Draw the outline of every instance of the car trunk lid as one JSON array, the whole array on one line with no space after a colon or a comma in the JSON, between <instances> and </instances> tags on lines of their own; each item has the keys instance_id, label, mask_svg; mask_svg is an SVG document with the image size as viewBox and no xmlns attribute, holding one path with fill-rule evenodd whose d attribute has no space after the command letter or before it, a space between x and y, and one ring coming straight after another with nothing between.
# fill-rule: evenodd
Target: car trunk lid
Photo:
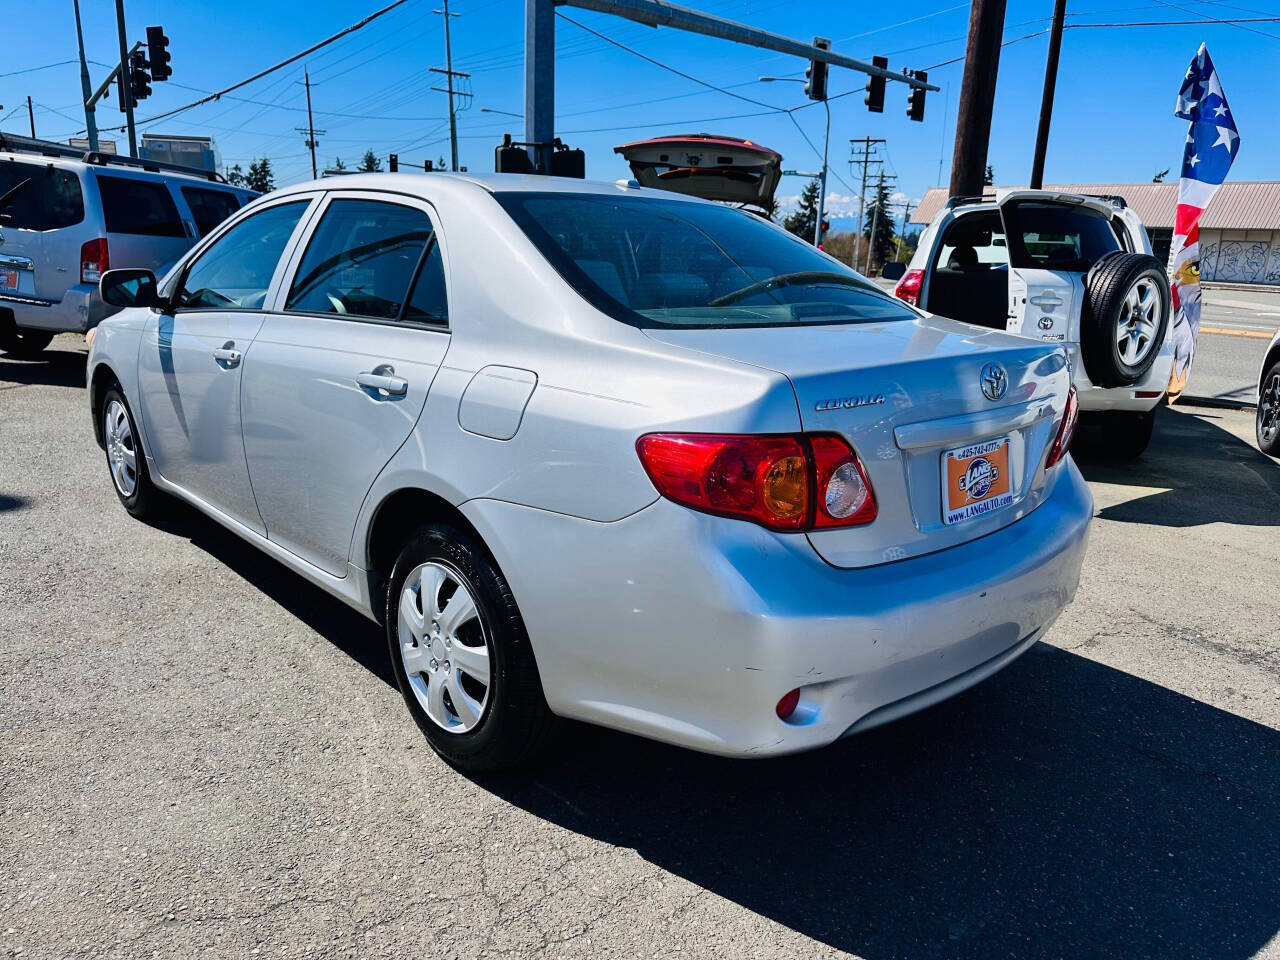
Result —
<instances>
[{"instance_id":1,"label":"car trunk lid","mask_svg":"<svg viewBox=\"0 0 1280 960\"><path fill-rule=\"evenodd\" d=\"M829 563L842 567L868 566L935 551L991 533L1035 509L1045 492L1044 462L1070 386L1064 350L932 316L916 320L831 326L712 329L647 329L655 340L771 369L791 379L804 431L840 433L857 451L871 480L879 508L877 519L868 526L813 531L808 536L815 550ZM983 378L1002 369L1003 388L993 400L983 392ZM977 478L970 495L952 489L972 472ZM983 459L973 470L957 469ZM943 507L950 490L950 510Z\"/></svg>"}]
</instances>

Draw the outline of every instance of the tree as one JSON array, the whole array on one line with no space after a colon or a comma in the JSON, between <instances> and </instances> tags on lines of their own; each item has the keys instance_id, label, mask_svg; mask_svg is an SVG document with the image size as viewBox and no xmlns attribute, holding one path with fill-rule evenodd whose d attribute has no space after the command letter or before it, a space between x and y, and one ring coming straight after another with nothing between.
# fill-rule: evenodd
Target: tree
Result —
<instances>
[{"instance_id":1,"label":"tree","mask_svg":"<svg viewBox=\"0 0 1280 960\"><path fill-rule=\"evenodd\" d=\"M275 188L273 172L268 158L264 156L258 160L251 162L247 173L244 178L244 185L249 189L262 193L271 192Z\"/></svg>"},{"instance_id":2,"label":"tree","mask_svg":"<svg viewBox=\"0 0 1280 960\"><path fill-rule=\"evenodd\" d=\"M365 153L357 170L360 172L382 172L381 160L369 149Z\"/></svg>"},{"instance_id":3,"label":"tree","mask_svg":"<svg viewBox=\"0 0 1280 960\"><path fill-rule=\"evenodd\" d=\"M344 171L348 168L340 157L336 157L332 169L336 171Z\"/></svg>"},{"instance_id":4,"label":"tree","mask_svg":"<svg viewBox=\"0 0 1280 960\"><path fill-rule=\"evenodd\" d=\"M863 236L870 245L872 256L872 263L884 263L889 257L892 249L895 232L895 225L889 189L882 174L877 183L874 196L866 211L863 229Z\"/></svg>"},{"instance_id":5,"label":"tree","mask_svg":"<svg viewBox=\"0 0 1280 960\"><path fill-rule=\"evenodd\" d=\"M818 206L819 184L817 179L813 179L803 190L796 210L785 218L783 225L786 230L803 239L812 242L815 230Z\"/></svg>"},{"instance_id":6,"label":"tree","mask_svg":"<svg viewBox=\"0 0 1280 960\"><path fill-rule=\"evenodd\" d=\"M994 186L994 170L992 164L987 164L985 170L983 182L984 186Z\"/></svg>"},{"instance_id":7,"label":"tree","mask_svg":"<svg viewBox=\"0 0 1280 960\"><path fill-rule=\"evenodd\" d=\"M230 185L242 187L246 186L246 177L241 166L237 161L228 171L226 175L226 180Z\"/></svg>"}]
</instances>

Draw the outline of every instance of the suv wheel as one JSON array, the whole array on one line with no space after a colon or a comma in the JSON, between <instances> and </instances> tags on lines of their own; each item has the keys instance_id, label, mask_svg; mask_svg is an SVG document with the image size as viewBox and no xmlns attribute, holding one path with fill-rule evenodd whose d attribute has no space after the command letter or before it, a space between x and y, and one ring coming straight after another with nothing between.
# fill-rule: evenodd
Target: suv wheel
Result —
<instances>
[{"instance_id":1,"label":"suv wheel","mask_svg":"<svg viewBox=\"0 0 1280 960\"><path fill-rule=\"evenodd\" d=\"M506 581L481 543L467 532L443 523L424 526L403 549L394 565L386 600L385 618L389 650L397 682L411 714L434 750L448 762L466 771L478 773L526 765L536 758L548 742L556 722L543 697L539 675L523 620Z\"/></svg>"},{"instance_id":2,"label":"suv wheel","mask_svg":"<svg viewBox=\"0 0 1280 960\"><path fill-rule=\"evenodd\" d=\"M1090 380L1096 385L1104 387L1128 386L1138 382L1150 369L1164 340L1170 319L1171 298L1164 266L1155 258L1146 254L1113 252L1100 259L1085 276L1086 297L1081 320L1082 359Z\"/></svg>"},{"instance_id":3,"label":"suv wheel","mask_svg":"<svg viewBox=\"0 0 1280 960\"><path fill-rule=\"evenodd\" d=\"M1276 360L1264 375L1260 391L1256 419L1256 430L1259 446L1262 452L1274 457L1280 457L1280 360Z\"/></svg>"},{"instance_id":4,"label":"suv wheel","mask_svg":"<svg viewBox=\"0 0 1280 960\"><path fill-rule=\"evenodd\" d=\"M1073 442L1073 449L1079 449L1083 455L1101 460L1118 461L1128 461L1138 458L1148 447L1153 434L1156 409L1144 412L1122 411L1111 411L1081 414L1081 428Z\"/></svg>"},{"instance_id":5,"label":"suv wheel","mask_svg":"<svg viewBox=\"0 0 1280 960\"><path fill-rule=\"evenodd\" d=\"M0 352L22 359L33 358L42 353L53 339L54 334L50 332L20 328L10 323L0 327Z\"/></svg>"}]
</instances>

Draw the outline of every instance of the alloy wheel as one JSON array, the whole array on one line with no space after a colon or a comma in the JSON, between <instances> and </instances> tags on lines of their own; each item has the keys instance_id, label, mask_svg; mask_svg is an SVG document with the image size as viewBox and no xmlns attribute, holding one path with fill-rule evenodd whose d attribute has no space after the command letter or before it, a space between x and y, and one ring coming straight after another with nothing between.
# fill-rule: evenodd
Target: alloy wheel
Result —
<instances>
[{"instance_id":1,"label":"alloy wheel","mask_svg":"<svg viewBox=\"0 0 1280 960\"><path fill-rule=\"evenodd\" d=\"M1155 346L1155 337L1160 326L1162 305L1159 291L1154 280L1142 278L1130 289L1125 298L1116 332L1116 340L1121 360L1130 367L1138 367Z\"/></svg>"},{"instance_id":2,"label":"alloy wheel","mask_svg":"<svg viewBox=\"0 0 1280 960\"><path fill-rule=\"evenodd\" d=\"M1280 431L1280 372L1272 374L1260 394L1258 416L1258 430L1260 442L1268 447L1274 444Z\"/></svg>"},{"instance_id":3,"label":"alloy wheel","mask_svg":"<svg viewBox=\"0 0 1280 960\"><path fill-rule=\"evenodd\" d=\"M419 705L437 726L450 733L459 734L475 729L484 715L491 688L491 662L489 638L472 588L463 575L449 564L432 560L412 569L402 588L398 605L397 635L403 669Z\"/></svg>"},{"instance_id":4,"label":"alloy wheel","mask_svg":"<svg viewBox=\"0 0 1280 960\"><path fill-rule=\"evenodd\" d=\"M132 496L137 486L137 448L128 414L123 404L119 400L113 399L108 403L104 416L104 438L109 465L114 483L121 496L126 497Z\"/></svg>"}]
</instances>

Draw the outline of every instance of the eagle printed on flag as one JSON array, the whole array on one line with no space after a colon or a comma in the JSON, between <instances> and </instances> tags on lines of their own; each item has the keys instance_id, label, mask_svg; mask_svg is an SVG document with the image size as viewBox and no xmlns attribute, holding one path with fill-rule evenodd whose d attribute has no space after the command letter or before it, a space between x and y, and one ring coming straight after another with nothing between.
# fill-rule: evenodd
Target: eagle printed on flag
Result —
<instances>
[{"instance_id":1,"label":"eagle printed on flag","mask_svg":"<svg viewBox=\"0 0 1280 960\"><path fill-rule=\"evenodd\" d=\"M1189 121L1180 180L1169 266L1174 317L1173 338L1175 354L1168 391L1170 403L1184 391L1191 368L1200 322L1201 295L1199 265L1198 223L1204 210L1225 178L1239 150L1240 138L1217 73L1206 46L1202 43L1187 72L1178 95L1175 116Z\"/></svg>"}]
</instances>

